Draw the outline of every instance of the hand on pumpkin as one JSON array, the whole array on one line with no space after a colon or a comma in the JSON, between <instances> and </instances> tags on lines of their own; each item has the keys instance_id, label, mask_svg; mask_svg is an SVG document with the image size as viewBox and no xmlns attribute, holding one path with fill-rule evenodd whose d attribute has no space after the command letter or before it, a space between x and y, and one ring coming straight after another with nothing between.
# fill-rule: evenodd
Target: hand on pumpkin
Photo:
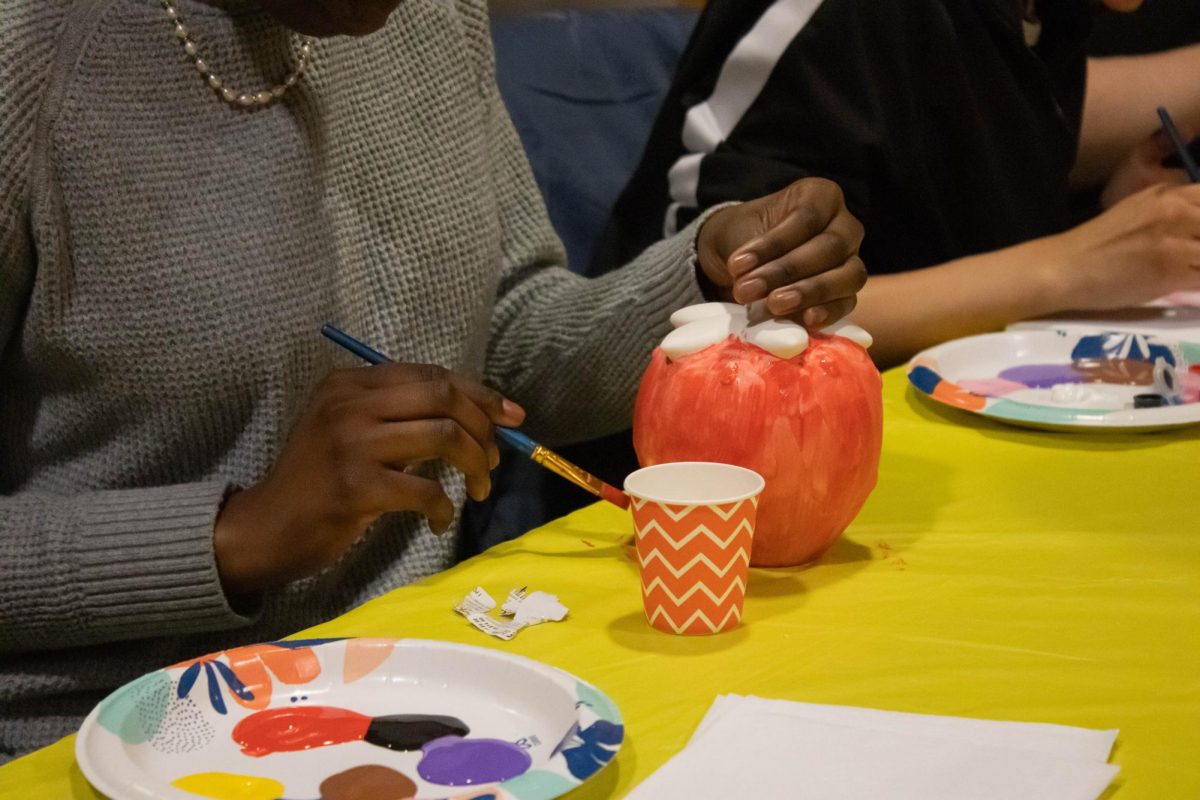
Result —
<instances>
[{"instance_id":1,"label":"hand on pumpkin","mask_svg":"<svg viewBox=\"0 0 1200 800\"><path fill-rule=\"evenodd\" d=\"M823 328L848 314L855 307L856 295L867 279L866 268L858 254L864 233L863 226L846 208L842 192L836 183L820 178L804 178L775 193L762 198L721 209L708 218L700 230L697 241L698 260L705 277L724 294L723 298L744 304L766 299L766 308L773 316L790 318L810 328Z\"/></svg>"},{"instance_id":2,"label":"hand on pumpkin","mask_svg":"<svg viewBox=\"0 0 1200 800\"><path fill-rule=\"evenodd\" d=\"M454 507L437 480L411 473L408 467L439 458L463 472L469 495L482 500L490 492L490 470L500 461L493 437L493 425L518 425L525 415L521 408L490 389L437 366L399 363L334 371L322 382L308 408L301 416L275 464L260 483L229 496L215 524L214 546L219 574L226 591L235 596L310 575L335 562L384 512L413 511L424 515L435 532L446 530L453 520Z\"/></svg>"}]
</instances>

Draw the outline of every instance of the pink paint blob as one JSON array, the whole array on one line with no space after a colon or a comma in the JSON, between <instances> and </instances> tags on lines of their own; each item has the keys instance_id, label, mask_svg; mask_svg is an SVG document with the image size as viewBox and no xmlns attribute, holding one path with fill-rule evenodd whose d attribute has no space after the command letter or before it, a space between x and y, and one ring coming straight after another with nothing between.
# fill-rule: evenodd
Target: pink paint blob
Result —
<instances>
[{"instance_id":1,"label":"pink paint blob","mask_svg":"<svg viewBox=\"0 0 1200 800\"><path fill-rule=\"evenodd\" d=\"M1027 388L1025 384L1001 378L991 378L989 379L971 379L958 381L958 386L967 391L979 395L989 397L1002 397L1013 392L1023 390Z\"/></svg>"},{"instance_id":2,"label":"pink paint blob","mask_svg":"<svg viewBox=\"0 0 1200 800\"><path fill-rule=\"evenodd\" d=\"M1190 372L1178 374L1179 388L1184 403L1195 403L1200 402L1200 371Z\"/></svg>"},{"instance_id":3,"label":"pink paint blob","mask_svg":"<svg viewBox=\"0 0 1200 800\"><path fill-rule=\"evenodd\" d=\"M436 784L450 786L476 786L500 782L525 773L531 765L532 759L524 749L512 743L495 739L466 739L455 737L445 737L426 744L422 749L423 757L417 768L417 772L423 780Z\"/></svg>"}]
</instances>

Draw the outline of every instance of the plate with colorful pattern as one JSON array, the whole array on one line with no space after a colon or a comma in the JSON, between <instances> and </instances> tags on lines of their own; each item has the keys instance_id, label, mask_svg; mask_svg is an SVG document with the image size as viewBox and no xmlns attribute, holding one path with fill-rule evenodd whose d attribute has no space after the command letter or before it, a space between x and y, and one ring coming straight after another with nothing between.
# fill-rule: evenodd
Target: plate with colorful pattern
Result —
<instances>
[{"instance_id":1,"label":"plate with colorful pattern","mask_svg":"<svg viewBox=\"0 0 1200 800\"><path fill-rule=\"evenodd\" d=\"M908 365L908 380L919 393L947 406L1011 424L1048 430L1088 430L1102 432L1146 432L1200 423L1200 344L1125 332L1093 332L1059 329L1036 331L1011 331L970 337L945 343L918 354Z\"/></svg>"},{"instance_id":2,"label":"plate with colorful pattern","mask_svg":"<svg viewBox=\"0 0 1200 800\"><path fill-rule=\"evenodd\" d=\"M345 800L371 798L434 800L550 800L590 779L612 760L623 742L624 728L617 707L598 689L554 667L499 651L439 641L353 638L285 641L234 648L149 673L115 691L90 712L76 740L76 758L84 774L97 790L116 800L220 798L224 800Z\"/></svg>"}]
</instances>

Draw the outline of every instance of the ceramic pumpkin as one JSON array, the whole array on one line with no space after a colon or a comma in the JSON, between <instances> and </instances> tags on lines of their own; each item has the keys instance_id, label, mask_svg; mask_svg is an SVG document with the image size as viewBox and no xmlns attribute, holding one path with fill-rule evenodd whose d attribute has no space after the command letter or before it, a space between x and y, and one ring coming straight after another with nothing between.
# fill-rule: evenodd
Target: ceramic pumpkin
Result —
<instances>
[{"instance_id":1,"label":"ceramic pumpkin","mask_svg":"<svg viewBox=\"0 0 1200 800\"><path fill-rule=\"evenodd\" d=\"M634 445L642 466L675 461L717 461L754 469L765 478L752 552L753 566L789 566L807 563L819 557L850 524L876 484L882 432L881 379L866 351L870 337L851 325L809 337L801 326L779 322L747 327L743 308L726 304L708 304L682 309L672 320L678 327L655 352L641 382L634 414Z\"/></svg>"}]
</instances>

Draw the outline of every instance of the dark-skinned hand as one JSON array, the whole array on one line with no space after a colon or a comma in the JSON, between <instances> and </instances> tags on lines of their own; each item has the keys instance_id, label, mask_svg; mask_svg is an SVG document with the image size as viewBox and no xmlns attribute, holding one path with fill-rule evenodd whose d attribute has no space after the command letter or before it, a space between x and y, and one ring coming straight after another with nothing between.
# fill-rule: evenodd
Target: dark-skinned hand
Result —
<instances>
[{"instance_id":1,"label":"dark-skinned hand","mask_svg":"<svg viewBox=\"0 0 1200 800\"><path fill-rule=\"evenodd\" d=\"M421 513L435 532L445 531L453 521L454 507L438 480L413 474L412 466L440 458L464 474L469 496L482 500L491 490L490 472L500 459L493 435L493 425L517 426L523 421L525 411L493 390L436 366L405 364L335 370L321 384L271 470L260 483L230 495L218 517L213 540L222 584L230 595L247 594L310 575L333 563L384 513L406 511Z\"/></svg>"},{"instance_id":2,"label":"dark-skinned hand","mask_svg":"<svg viewBox=\"0 0 1200 800\"><path fill-rule=\"evenodd\" d=\"M855 306L857 293L866 282L866 268L858 254L864 233L862 224L847 210L839 185L821 178L805 178L767 197L721 209L708 218L700 229L697 241L698 261L705 277L717 290L718 299L747 304L765 299L767 311L773 316L792 319L814 330L829 325L848 314Z\"/></svg>"}]
</instances>

